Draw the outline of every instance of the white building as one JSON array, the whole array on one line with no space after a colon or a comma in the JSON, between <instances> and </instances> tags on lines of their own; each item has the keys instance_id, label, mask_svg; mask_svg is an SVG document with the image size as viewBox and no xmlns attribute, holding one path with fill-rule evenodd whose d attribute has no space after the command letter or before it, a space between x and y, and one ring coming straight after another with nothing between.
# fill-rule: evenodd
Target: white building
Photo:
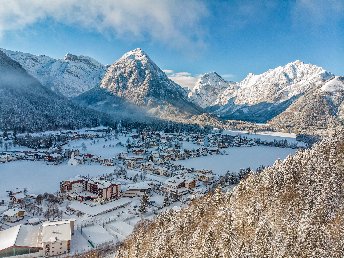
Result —
<instances>
[{"instance_id":1,"label":"white building","mask_svg":"<svg viewBox=\"0 0 344 258\"><path fill-rule=\"evenodd\" d=\"M151 189L151 186L146 182L139 182L137 183L125 185L123 187L123 192L122 196L125 197L138 197L142 196L146 193L149 193Z\"/></svg>"},{"instance_id":2,"label":"white building","mask_svg":"<svg viewBox=\"0 0 344 258\"><path fill-rule=\"evenodd\" d=\"M65 254L70 253L71 245L71 238L74 233L74 221L70 220L65 220L67 221L45 222L42 225L42 231L41 233L42 237L42 241L43 251L46 256L53 256Z\"/></svg>"},{"instance_id":3,"label":"white building","mask_svg":"<svg viewBox=\"0 0 344 258\"><path fill-rule=\"evenodd\" d=\"M39 241L39 235L40 227L38 226L21 225L17 225L6 230L0 231L0 257L6 257L20 255L25 255L25 257L37 257L43 254L41 245Z\"/></svg>"},{"instance_id":4,"label":"white building","mask_svg":"<svg viewBox=\"0 0 344 258\"><path fill-rule=\"evenodd\" d=\"M22 255L19 257L47 257L60 255L70 253L71 243L71 238L74 231L74 220L64 220L66 221L46 222L40 225L17 225L6 230L0 231L0 257L8 257Z\"/></svg>"}]
</instances>

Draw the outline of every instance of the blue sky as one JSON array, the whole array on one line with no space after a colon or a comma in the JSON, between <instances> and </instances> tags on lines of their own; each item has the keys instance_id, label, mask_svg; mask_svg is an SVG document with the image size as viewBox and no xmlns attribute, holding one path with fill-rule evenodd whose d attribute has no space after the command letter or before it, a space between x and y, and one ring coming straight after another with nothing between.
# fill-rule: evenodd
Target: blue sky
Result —
<instances>
[{"instance_id":1,"label":"blue sky","mask_svg":"<svg viewBox=\"0 0 344 258\"><path fill-rule=\"evenodd\" d=\"M254 1L227 1L215 0L211 1L181 0L168 1L164 0L83 0L2 0L0 12L0 47L8 49L46 55L58 58L63 57L67 52L88 55L105 64L111 64L127 51L140 46L162 69L171 70L168 74L184 84L193 83L195 77L204 72L215 71L229 80L241 80L250 72L257 74L297 59L318 65L338 75L344 75L344 1L337 0Z\"/></svg>"}]
</instances>

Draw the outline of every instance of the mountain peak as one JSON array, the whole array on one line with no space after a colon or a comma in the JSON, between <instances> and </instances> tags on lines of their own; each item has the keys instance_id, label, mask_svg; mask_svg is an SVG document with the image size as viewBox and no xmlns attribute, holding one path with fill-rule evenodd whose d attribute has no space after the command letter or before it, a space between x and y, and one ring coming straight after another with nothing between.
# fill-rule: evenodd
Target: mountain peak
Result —
<instances>
[{"instance_id":1,"label":"mountain peak","mask_svg":"<svg viewBox=\"0 0 344 258\"><path fill-rule=\"evenodd\" d=\"M126 53L117 61L109 67L101 83L100 87L108 90L113 94L139 105L151 105L148 103L157 102L166 102L173 101L182 103L187 102L187 93L183 88L172 81L165 74L148 56L142 49L138 48Z\"/></svg>"},{"instance_id":2,"label":"mountain peak","mask_svg":"<svg viewBox=\"0 0 344 258\"><path fill-rule=\"evenodd\" d=\"M148 55L140 48L135 48L137 49L132 49L134 50L129 51L122 56L121 59L131 59L138 60L149 59Z\"/></svg>"},{"instance_id":3,"label":"mountain peak","mask_svg":"<svg viewBox=\"0 0 344 258\"><path fill-rule=\"evenodd\" d=\"M217 72L213 71L205 73L199 78L208 78L210 77L215 78L219 78L223 79Z\"/></svg>"},{"instance_id":4,"label":"mountain peak","mask_svg":"<svg viewBox=\"0 0 344 258\"><path fill-rule=\"evenodd\" d=\"M292 64L298 65L301 64L306 64L302 61L297 59L297 60L294 61L289 64Z\"/></svg>"},{"instance_id":5,"label":"mountain peak","mask_svg":"<svg viewBox=\"0 0 344 258\"><path fill-rule=\"evenodd\" d=\"M218 73L214 72L209 72L202 75L197 82L195 86L189 94L190 99L195 103L203 108L217 104L218 96L223 93L226 89L230 88L228 82L221 77Z\"/></svg>"},{"instance_id":6,"label":"mountain peak","mask_svg":"<svg viewBox=\"0 0 344 258\"><path fill-rule=\"evenodd\" d=\"M76 55L70 54L72 53L68 53L64 56L64 60L67 61L74 61L78 59L78 56Z\"/></svg>"}]
</instances>

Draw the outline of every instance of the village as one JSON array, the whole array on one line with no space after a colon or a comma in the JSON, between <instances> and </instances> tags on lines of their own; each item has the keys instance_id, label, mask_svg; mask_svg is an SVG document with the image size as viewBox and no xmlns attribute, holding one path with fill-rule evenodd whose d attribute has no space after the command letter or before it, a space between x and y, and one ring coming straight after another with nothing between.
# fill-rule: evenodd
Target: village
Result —
<instances>
[{"instance_id":1,"label":"village","mask_svg":"<svg viewBox=\"0 0 344 258\"><path fill-rule=\"evenodd\" d=\"M170 209L179 210L193 199L203 195L219 186L229 190L249 173L260 171L261 167L252 169L248 166L236 171L228 171L220 175L211 169L197 168L183 165L179 162L205 157L226 156L231 148L250 148L256 146L293 149L303 148L305 146L295 141L250 137L235 133L226 133L216 129L200 131L175 131L171 132L130 129L120 126L114 130L105 127L85 130L47 133L40 135L18 135L8 132L0 138L0 163L34 162L58 168L64 165L70 168L97 167L104 167L107 171L96 176L86 174L67 177L58 182L59 188L46 192L37 193L28 188L7 189L6 197L0 199L0 257L19 255L27 257L42 257L80 253L98 247L112 243L119 243L131 234L137 224L144 220L153 218L159 214ZM8 234L14 237L8 239Z\"/></svg>"}]
</instances>

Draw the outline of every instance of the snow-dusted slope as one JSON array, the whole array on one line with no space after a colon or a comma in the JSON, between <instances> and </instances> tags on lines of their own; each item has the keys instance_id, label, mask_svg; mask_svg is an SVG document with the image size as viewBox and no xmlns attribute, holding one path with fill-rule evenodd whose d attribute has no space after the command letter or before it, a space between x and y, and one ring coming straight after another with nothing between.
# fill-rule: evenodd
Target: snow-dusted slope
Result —
<instances>
[{"instance_id":1,"label":"snow-dusted slope","mask_svg":"<svg viewBox=\"0 0 344 258\"><path fill-rule=\"evenodd\" d=\"M164 72L151 60L145 52L138 48L128 52L122 56L119 60L110 66L101 82L100 87L125 100L140 106L148 108L153 112L161 114L172 113L195 114L199 114L203 111L198 107L190 102L187 96L187 92L180 86L168 78Z\"/></svg>"},{"instance_id":2,"label":"snow-dusted slope","mask_svg":"<svg viewBox=\"0 0 344 258\"><path fill-rule=\"evenodd\" d=\"M323 84L327 80L333 77L334 75L320 67L310 64L306 64L298 60L283 66L277 67L259 75L255 75L251 73L242 81L238 85L238 90L236 94L235 104L247 104L251 105L263 102L279 102L287 100L294 96L301 94L313 88ZM226 95L220 96L223 104L227 104L223 101L230 99L233 95L231 94L226 99Z\"/></svg>"},{"instance_id":3,"label":"snow-dusted slope","mask_svg":"<svg viewBox=\"0 0 344 258\"><path fill-rule=\"evenodd\" d=\"M204 108L218 104L218 99L221 94L226 90L234 89L235 83L228 82L215 72L210 72L212 73L207 73L201 76L197 82L195 86L189 94L189 98L195 103Z\"/></svg>"},{"instance_id":4,"label":"snow-dusted slope","mask_svg":"<svg viewBox=\"0 0 344 258\"><path fill-rule=\"evenodd\" d=\"M338 76L337 76L331 80L327 81L321 88L321 91L326 92L335 92L344 91L344 77Z\"/></svg>"},{"instance_id":5,"label":"snow-dusted slope","mask_svg":"<svg viewBox=\"0 0 344 258\"><path fill-rule=\"evenodd\" d=\"M84 56L78 56L70 54L65 55L64 59L56 59L43 55L38 56L31 54L2 49L10 58L20 63L25 70L31 75L36 78L45 86L67 97L74 97L98 85L106 71L106 67L90 57Z\"/></svg>"},{"instance_id":6,"label":"snow-dusted slope","mask_svg":"<svg viewBox=\"0 0 344 258\"><path fill-rule=\"evenodd\" d=\"M344 78L337 76L323 84L320 88L316 88L307 92L299 98L282 113L269 122L277 127L286 128L291 128L294 130L308 130L311 128L317 129L322 128L327 128L330 126L335 126L340 122L344 122Z\"/></svg>"}]
</instances>

